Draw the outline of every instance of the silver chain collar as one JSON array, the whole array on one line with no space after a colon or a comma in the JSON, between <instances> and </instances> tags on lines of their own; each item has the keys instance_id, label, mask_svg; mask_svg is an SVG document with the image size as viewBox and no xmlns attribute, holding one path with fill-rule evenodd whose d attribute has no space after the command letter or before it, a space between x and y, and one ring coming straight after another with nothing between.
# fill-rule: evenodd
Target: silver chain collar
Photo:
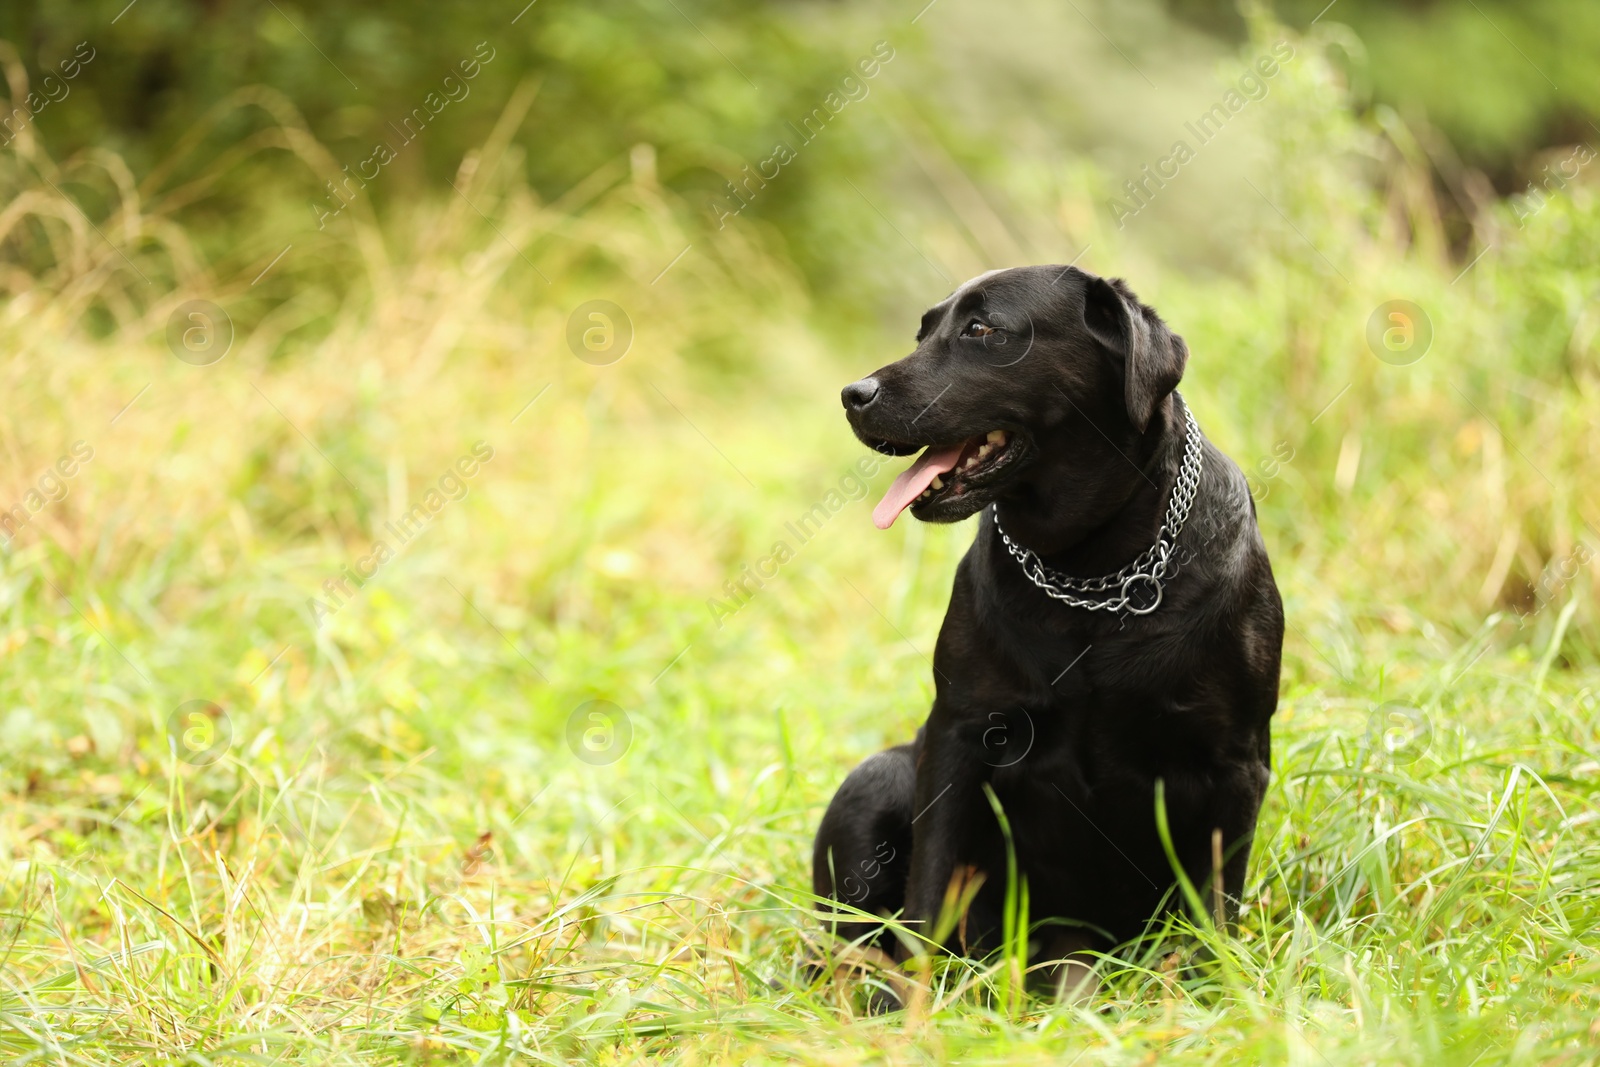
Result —
<instances>
[{"instance_id":1,"label":"silver chain collar","mask_svg":"<svg viewBox=\"0 0 1600 1067\"><path fill-rule=\"evenodd\" d=\"M1160 532L1154 544L1118 572L1091 579L1075 578L1047 568L1036 553L1013 542L1000 524L997 504L992 512L996 529L1012 557L1018 561L1029 580L1049 596L1075 608L1121 614L1147 615L1155 611L1161 604L1176 541L1185 524L1197 491L1203 464L1201 436L1191 408L1185 403L1186 441L1183 459ZM1132 596L1147 588L1140 600L1149 599L1149 604L1136 603ZM1085 599L1078 594L1100 595L1103 599Z\"/></svg>"}]
</instances>

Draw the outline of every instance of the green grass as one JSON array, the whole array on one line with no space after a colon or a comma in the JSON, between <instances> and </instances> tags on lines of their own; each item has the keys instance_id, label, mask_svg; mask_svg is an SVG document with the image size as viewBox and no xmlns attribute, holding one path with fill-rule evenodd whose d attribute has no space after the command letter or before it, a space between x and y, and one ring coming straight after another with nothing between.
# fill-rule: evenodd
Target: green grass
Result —
<instances>
[{"instance_id":1,"label":"green grass","mask_svg":"<svg viewBox=\"0 0 1600 1067\"><path fill-rule=\"evenodd\" d=\"M1345 1062L1529 1062L1594 1054L1595 697L1575 672L1555 670L1536 681L1537 645L1506 648L1494 628L1455 644L1402 633L1374 637L1352 670L1387 679L1384 694L1426 709L1427 736L1389 753L1365 682L1334 677L1294 638L1244 921L1211 970L1173 975L1155 960L1110 966L1105 994L1084 1009L1002 998L1000 974L958 967L946 974L927 1021L857 1020L847 991L807 983L801 964L821 951L804 892L809 837L826 797L853 760L909 733L929 698L924 660L963 530L930 530L885 547L856 503L746 609L716 632L691 598L662 595L619 546L583 567L548 623L493 598L486 582L449 567L445 537L340 615L323 648L305 630L268 631L252 593L268 560L222 557L220 573L240 576L196 598L184 622L141 617L137 582L37 596L33 622L11 629L7 666L9 755L6 1040L11 1053L57 1062L246 1057L303 1062L365 1062L519 1050L532 1059L717 1059L900 1056L1135 1063L1149 1056ZM626 709L633 742L615 764L589 767L563 741L569 714L593 693ZM218 763L193 767L164 721L175 706L198 695L224 706L234 740ZM670 455L730 481L669 424ZM13 558L7 591L30 583Z\"/></svg>"},{"instance_id":2,"label":"green grass","mask_svg":"<svg viewBox=\"0 0 1600 1067\"><path fill-rule=\"evenodd\" d=\"M904 348L916 307L889 334L843 338L761 232L700 235L647 176L619 169L570 206L537 204L487 149L468 189L509 240L450 198L387 225L353 224L363 270L346 297L320 289L252 319L225 360L203 369L174 361L161 336L170 309L193 295L247 307L250 275L219 281L186 261L157 195L102 219L173 292L151 301L111 247L46 196L30 217L41 263L32 289L3 305L8 505L81 438L95 454L0 555L0 844L0 1046L12 1062L920 1062L1565 1064L1597 1060L1597 785L1595 565L1540 585L1593 538L1596 374L1594 198L1579 186L1521 232L1503 207L1478 220L1489 252L1464 276L1430 228L1426 185L1392 142L1351 120L1323 66L1307 61L1262 106L1276 155L1265 186L1298 227L1266 213L1245 275L1194 278L1163 269L1111 232L1096 233L1095 270L1125 273L1191 343L1190 397L1206 430L1265 483L1259 509L1290 619L1269 791L1238 931L1224 938L1201 924L1145 955L1104 962L1102 993L1078 1007L1018 995L1008 964L942 966L917 1013L864 1018L856 980L811 982L805 964L827 953L807 898L809 841L826 799L855 761L912 733L932 698L927 657L970 526L870 528L868 501L847 501L734 616L717 620L710 606L861 458L836 411L838 385ZM479 440L494 448L467 490L320 627L310 602ZM565 351L567 311L600 294L628 306L638 335L621 363L593 368ZM1401 368L1375 360L1362 338L1372 308L1399 295L1428 308L1437 336L1423 360ZM597 699L622 709L632 739L614 763L586 763L568 741ZM172 716L195 699L218 705L229 743L214 762L197 761L207 723ZM38 188L39 159L6 158L10 188ZM654 286L650 279L689 242L696 250ZM1361 179L1360 157L1383 163L1376 187Z\"/></svg>"}]
</instances>

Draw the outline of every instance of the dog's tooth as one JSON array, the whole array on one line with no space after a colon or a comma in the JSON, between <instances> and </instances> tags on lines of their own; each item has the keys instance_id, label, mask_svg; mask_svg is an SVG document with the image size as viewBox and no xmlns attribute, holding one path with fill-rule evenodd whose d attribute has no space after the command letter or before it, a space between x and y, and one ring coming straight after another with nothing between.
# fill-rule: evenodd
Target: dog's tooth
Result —
<instances>
[{"instance_id":1,"label":"dog's tooth","mask_svg":"<svg viewBox=\"0 0 1600 1067\"><path fill-rule=\"evenodd\" d=\"M931 488L938 489L943 487L943 483L941 477L937 475L935 475L931 483Z\"/></svg>"},{"instance_id":2,"label":"dog's tooth","mask_svg":"<svg viewBox=\"0 0 1600 1067\"><path fill-rule=\"evenodd\" d=\"M1007 436L1003 430L996 430L988 432L987 439L988 444L993 445L1003 444Z\"/></svg>"}]
</instances>

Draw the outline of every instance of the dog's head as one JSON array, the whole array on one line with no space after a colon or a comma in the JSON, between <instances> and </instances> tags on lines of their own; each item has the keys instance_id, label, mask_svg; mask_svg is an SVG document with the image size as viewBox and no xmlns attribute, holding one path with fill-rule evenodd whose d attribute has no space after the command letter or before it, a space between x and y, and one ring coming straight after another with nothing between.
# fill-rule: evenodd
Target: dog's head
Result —
<instances>
[{"instance_id":1,"label":"dog's head","mask_svg":"<svg viewBox=\"0 0 1600 1067\"><path fill-rule=\"evenodd\" d=\"M873 514L877 525L886 529L908 505L915 518L936 522L957 522L997 500L1030 497L1054 510L1094 511L1123 501L1139 470L1113 456L1138 457L1141 439L1166 427L1170 395L1182 376L1188 353L1185 344L1118 279L1107 280L1072 267L1034 266L989 272L971 280L922 316L915 352L844 388L842 399L855 435L875 450L895 456L927 451L896 481Z\"/></svg>"}]
</instances>

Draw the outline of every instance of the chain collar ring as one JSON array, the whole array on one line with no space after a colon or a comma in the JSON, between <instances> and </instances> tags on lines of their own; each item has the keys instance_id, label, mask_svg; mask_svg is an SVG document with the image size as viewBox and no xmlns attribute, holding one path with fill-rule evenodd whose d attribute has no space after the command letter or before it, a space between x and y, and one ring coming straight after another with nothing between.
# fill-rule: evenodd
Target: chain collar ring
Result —
<instances>
[{"instance_id":1,"label":"chain collar ring","mask_svg":"<svg viewBox=\"0 0 1600 1067\"><path fill-rule=\"evenodd\" d=\"M995 527L1011 556L1018 562L1031 582L1051 597L1073 607L1091 611L1106 611L1114 615L1147 615L1158 609L1164 597L1164 586L1176 541L1186 522L1196 494L1203 467L1201 436L1191 408L1184 402L1186 437L1184 455L1157 540L1137 558L1115 573L1091 579L1078 579L1047 568L1036 553L1016 543L1006 534L1000 522L997 504L993 511ZM1153 589L1153 600L1146 606L1130 597L1130 591L1143 587Z\"/></svg>"}]
</instances>

